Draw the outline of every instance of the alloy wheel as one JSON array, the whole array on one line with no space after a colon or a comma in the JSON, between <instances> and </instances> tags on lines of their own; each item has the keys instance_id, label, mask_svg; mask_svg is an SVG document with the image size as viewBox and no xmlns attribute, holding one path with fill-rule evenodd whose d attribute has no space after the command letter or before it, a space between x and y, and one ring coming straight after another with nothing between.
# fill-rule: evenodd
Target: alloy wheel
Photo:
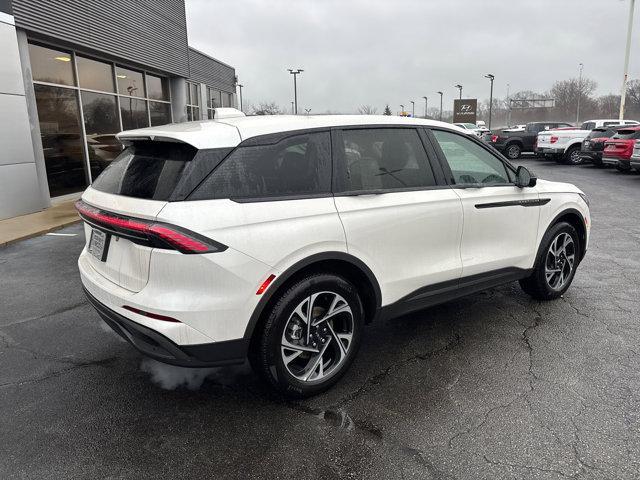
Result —
<instances>
[{"instance_id":1,"label":"alloy wheel","mask_svg":"<svg viewBox=\"0 0 640 480\"><path fill-rule=\"evenodd\" d=\"M336 373L347 357L351 347L354 331L354 322L352 310L347 301L339 294L329 291L322 291L311 295L300 302L289 317L285 326L281 341L281 354L284 366L290 374L300 381L307 382L315 382L323 380Z\"/></svg>"},{"instance_id":2,"label":"alloy wheel","mask_svg":"<svg viewBox=\"0 0 640 480\"><path fill-rule=\"evenodd\" d=\"M571 164L578 164L582 163L582 159L580 153L580 152L577 148L570 153L569 160Z\"/></svg>"},{"instance_id":3,"label":"alloy wheel","mask_svg":"<svg viewBox=\"0 0 640 480\"><path fill-rule=\"evenodd\" d=\"M567 283L570 278L574 267L576 251L574 240L568 233L562 232L555 237L548 250L545 263L545 276L548 286L552 289L558 291L562 289Z\"/></svg>"},{"instance_id":4,"label":"alloy wheel","mask_svg":"<svg viewBox=\"0 0 640 480\"><path fill-rule=\"evenodd\" d=\"M510 145L507 150L507 154L508 158L512 159L516 159L519 157L520 153L520 148L516 145Z\"/></svg>"}]
</instances>

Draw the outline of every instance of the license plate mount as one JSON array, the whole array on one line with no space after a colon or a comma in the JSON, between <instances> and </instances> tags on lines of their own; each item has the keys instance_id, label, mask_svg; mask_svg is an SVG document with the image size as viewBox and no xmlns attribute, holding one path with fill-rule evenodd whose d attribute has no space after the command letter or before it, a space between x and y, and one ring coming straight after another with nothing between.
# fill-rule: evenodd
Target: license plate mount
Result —
<instances>
[{"instance_id":1,"label":"license plate mount","mask_svg":"<svg viewBox=\"0 0 640 480\"><path fill-rule=\"evenodd\" d=\"M95 258L102 262L106 261L108 253L108 249L111 235L104 232L96 229L92 229L88 250Z\"/></svg>"}]
</instances>

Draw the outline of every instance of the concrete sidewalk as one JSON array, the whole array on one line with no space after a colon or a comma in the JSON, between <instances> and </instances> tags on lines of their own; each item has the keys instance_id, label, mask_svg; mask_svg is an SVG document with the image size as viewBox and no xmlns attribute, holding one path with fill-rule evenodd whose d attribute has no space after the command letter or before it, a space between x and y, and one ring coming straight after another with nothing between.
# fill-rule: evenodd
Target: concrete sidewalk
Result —
<instances>
[{"instance_id":1,"label":"concrete sidewalk","mask_svg":"<svg viewBox=\"0 0 640 480\"><path fill-rule=\"evenodd\" d=\"M4 220L0 220L0 247L14 242L46 233L80 221L80 219L74 207L75 200L69 200L58 204L40 212L16 217Z\"/></svg>"}]
</instances>

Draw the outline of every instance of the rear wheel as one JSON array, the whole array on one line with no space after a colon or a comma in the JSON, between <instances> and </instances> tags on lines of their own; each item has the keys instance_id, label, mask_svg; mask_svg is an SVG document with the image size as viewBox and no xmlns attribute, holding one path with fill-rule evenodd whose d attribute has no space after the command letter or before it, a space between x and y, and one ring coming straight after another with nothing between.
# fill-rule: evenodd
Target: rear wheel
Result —
<instances>
[{"instance_id":1,"label":"rear wheel","mask_svg":"<svg viewBox=\"0 0 640 480\"><path fill-rule=\"evenodd\" d=\"M364 312L361 300L354 286L344 278L330 274L318 273L301 279L282 292L271 309L250 353L251 366L265 378L267 382L284 394L296 397L304 397L321 393L334 385L346 371L353 360L359 347L364 324Z\"/></svg>"},{"instance_id":2,"label":"rear wheel","mask_svg":"<svg viewBox=\"0 0 640 480\"><path fill-rule=\"evenodd\" d=\"M560 297L569 287L573 279L579 262L580 246L578 234L573 226L565 222L560 222L549 229L544 235L533 272L529 277L520 281L520 285L526 293L539 300L551 300Z\"/></svg>"},{"instance_id":3,"label":"rear wheel","mask_svg":"<svg viewBox=\"0 0 640 480\"><path fill-rule=\"evenodd\" d=\"M522 150L519 144L515 143L510 143L512 144L508 144L505 150L505 153L508 159L513 160L517 159L521 156Z\"/></svg>"},{"instance_id":4,"label":"rear wheel","mask_svg":"<svg viewBox=\"0 0 640 480\"><path fill-rule=\"evenodd\" d=\"M564 163L571 165L578 165L583 163L583 159L580 155L580 146L573 146L568 149L565 153L563 157Z\"/></svg>"}]
</instances>

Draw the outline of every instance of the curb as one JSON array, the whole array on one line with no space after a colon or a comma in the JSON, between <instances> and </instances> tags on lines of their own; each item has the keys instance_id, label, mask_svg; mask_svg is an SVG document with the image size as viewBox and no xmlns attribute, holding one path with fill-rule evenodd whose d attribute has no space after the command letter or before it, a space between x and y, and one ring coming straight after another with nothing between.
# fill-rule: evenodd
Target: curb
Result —
<instances>
[{"instance_id":1,"label":"curb","mask_svg":"<svg viewBox=\"0 0 640 480\"><path fill-rule=\"evenodd\" d=\"M55 231L74 224L81 222L80 217L75 219L71 219L67 221L62 222L54 226L27 233L11 239L0 243L0 248L2 248L21 241L43 235L44 234Z\"/></svg>"}]
</instances>

